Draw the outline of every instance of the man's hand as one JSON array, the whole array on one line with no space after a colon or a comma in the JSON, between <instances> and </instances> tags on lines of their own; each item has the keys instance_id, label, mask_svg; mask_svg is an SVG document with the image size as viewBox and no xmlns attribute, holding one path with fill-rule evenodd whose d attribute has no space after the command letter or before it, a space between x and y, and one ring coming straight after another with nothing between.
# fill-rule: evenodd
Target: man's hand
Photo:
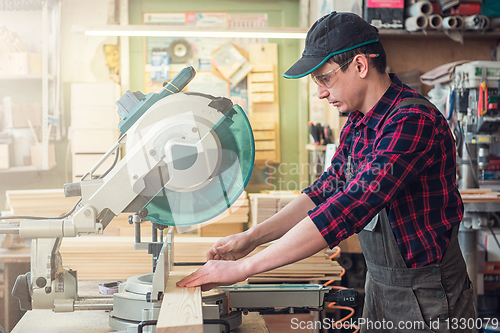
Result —
<instances>
[{"instance_id":1,"label":"man's hand","mask_svg":"<svg viewBox=\"0 0 500 333\"><path fill-rule=\"evenodd\" d=\"M251 252L256 248L256 244L252 241L251 236L249 232L243 232L238 234L228 236L221 239L216 242L210 249L207 253L207 260L237 260L244 257Z\"/></svg>"},{"instance_id":2,"label":"man's hand","mask_svg":"<svg viewBox=\"0 0 500 333\"><path fill-rule=\"evenodd\" d=\"M234 261L210 260L202 267L196 271L178 282L177 283L177 287L190 287L201 286L202 291L207 291L218 286L225 286L246 280L249 275L244 261Z\"/></svg>"},{"instance_id":3,"label":"man's hand","mask_svg":"<svg viewBox=\"0 0 500 333\"><path fill-rule=\"evenodd\" d=\"M210 260L202 267L197 271L178 282L176 286L183 287L190 287L201 286L203 291L209 290L217 286L226 285L230 285L244 280L253 275L292 263L310 256L324 248L328 245L311 219L306 217L286 234L277 241L258 253L245 259L236 261L218 260ZM234 251L233 258L240 255L248 250L249 246L242 246L246 251L238 250ZM230 249L238 249L238 246L231 246ZM224 251L227 253L232 251Z\"/></svg>"}]
</instances>

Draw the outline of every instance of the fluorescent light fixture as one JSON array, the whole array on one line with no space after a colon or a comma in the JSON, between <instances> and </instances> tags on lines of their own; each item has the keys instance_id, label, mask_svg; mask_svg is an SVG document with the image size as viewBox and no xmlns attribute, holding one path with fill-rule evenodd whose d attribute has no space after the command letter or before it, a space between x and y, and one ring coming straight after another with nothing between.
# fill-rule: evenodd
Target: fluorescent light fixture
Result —
<instances>
[{"instance_id":1,"label":"fluorescent light fixture","mask_svg":"<svg viewBox=\"0 0 500 333\"><path fill-rule=\"evenodd\" d=\"M197 27L173 26L153 25L109 25L97 27L73 27L72 32L83 32L87 35L92 36L119 36L142 37L192 37L215 38L264 38L287 39L306 39L307 29L297 28L255 28L246 30L229 28L225 29L217 28L211 28L201 29Z\"/></svg>"}]
</instances>

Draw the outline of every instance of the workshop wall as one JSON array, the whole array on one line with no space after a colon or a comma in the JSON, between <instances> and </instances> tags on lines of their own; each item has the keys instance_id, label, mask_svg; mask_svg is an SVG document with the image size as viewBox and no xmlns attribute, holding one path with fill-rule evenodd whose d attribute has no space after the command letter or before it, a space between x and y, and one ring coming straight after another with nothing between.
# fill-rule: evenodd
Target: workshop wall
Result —
<instances>
[{"instance_id":1,"label":"workshop wall","mask_svg":"<svg viewBox=\"0 0 500 333\"><path fill-rule=\"evenodd\" d=\"M61 82L63 91L64 119L62 126L68 131L71 121L71 83L92 83L111 82L103 50L104 44L118 44L116 37L105 37L87 36L71 31L74 26L96 26L117 23L118 14L115 0L89 0L85 1L73 0L65 0L61 5ZM290 184L291 189L300 189L297 167L299 150L298 129L298 80L286 80L281 77L282 73L297 60L301 52L298 40L268 40L278 45L278 76L280 115L281 167L273 169L273 184ZM201 0L191 0L187 2L152 0L137 1L129 0L129 24L142 24L143 12L225 12L238 14L257 13L264 13L268 15L268 25L272 27L297 27L299 23L299 0L262 0L242 1L220 0L209 1ZM48 171L25 173L8 173L0 174L0 210L5 210L5 190L62 188L63 184L72 181L72 165L68 139L65 137L56 143L56 167ZM19 32L24 27L26 36L25 43L34 51L41 52L41 39L40 34L41 14L33 12L0 12L0 20L2 24L19 23ZM130 37L130 89L144 91L144 46L142 37ZM17 90L25 96L24 91L33 91L37 88L19 83L19 87L12 86L12 90ZM0 93L3 97L5 89Z\"/></svg>"},{"instance_id":2,"label":"workshop wall","mask_svg":"<svg viewBox=\"0 0 500 333\"><path fill-rule=\"evenodd\" d=\"M290 1L280 0L262 0L242 1L220 0L207 1L203 0L191 0L187 2L177 1L145 0L141 1L129 1L129 25L143 24L143 13L150 12L224 12L236 14L263 13L268 14L268 27L299 27L299 0ZM300 189L298 184L299 176L296 171L298 162L299 146L298 135L298 99L297 94L298 84L297 80L286 80L280 76L298 59L301 51L297 40L287 40L269 39L269 43L278 43L278 74L281 138L281 168L275 168L277 173L272 175L274 184L284 184L297 187L292 189ZM144 91L144 49L143 38L134 37L130 39L130 87L132 91ZM265 182L265 178L260 180Z\"/></svg>"}]
</instances>

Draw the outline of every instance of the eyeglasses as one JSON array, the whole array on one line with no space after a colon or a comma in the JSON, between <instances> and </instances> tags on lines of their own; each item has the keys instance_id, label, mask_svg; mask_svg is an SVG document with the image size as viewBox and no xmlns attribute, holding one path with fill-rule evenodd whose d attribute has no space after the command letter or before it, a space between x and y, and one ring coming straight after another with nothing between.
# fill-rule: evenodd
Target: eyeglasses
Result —
<instances>
[{"instance_id":1,"label":"eyeglasses","mask_svg":"<svg viewBox=\"0 0 500 333\"><path fill-rule=\"evenodd\" d=\"M333 86L335 74L344 67L352 62L354 58L352 58L347 61L339 66L337 69L334 69L318 75L311 75L313 81L319 86L324 87L328 89L332 87ZM379 56L378 54L365 54L366 57L371 58L375 58Z\"/></svg>"}]
</instances>

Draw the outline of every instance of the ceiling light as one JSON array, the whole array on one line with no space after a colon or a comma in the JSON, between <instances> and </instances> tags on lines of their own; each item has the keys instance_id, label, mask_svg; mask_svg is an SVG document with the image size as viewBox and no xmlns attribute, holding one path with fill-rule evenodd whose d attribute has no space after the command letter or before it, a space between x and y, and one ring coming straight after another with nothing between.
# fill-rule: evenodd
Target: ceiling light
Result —
<instances>
[{"instance_id":1,"label":"ceiling light","mask_svg":"<svg viewBox=\"0 0 500 333\"><path fill-rule=\"evenodd\" d=\"M197 27L150 25L109 25L107 26L93 27L89 28L85 27L74 27L71 31L78 32L83 32L87 35L92 36L119 36L142 37L182 37L221 38L264 38L287 39L306 39L307 29L297 28L257 28L245 30L229 28L225 29L217 28L211 28L201 29Z\"/></svg>"}]
</instances>

